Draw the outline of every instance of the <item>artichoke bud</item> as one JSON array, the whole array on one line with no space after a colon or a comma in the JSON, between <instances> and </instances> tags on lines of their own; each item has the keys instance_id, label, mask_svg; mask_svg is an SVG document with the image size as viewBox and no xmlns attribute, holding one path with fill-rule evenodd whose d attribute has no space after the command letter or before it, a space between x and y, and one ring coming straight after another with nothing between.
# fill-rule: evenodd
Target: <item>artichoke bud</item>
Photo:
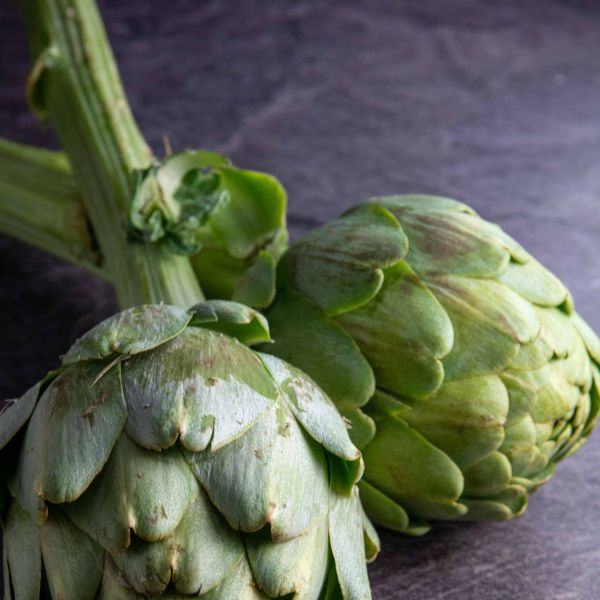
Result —
<instances>
[{"instance_id":1,"label":"artichoke bud","mask_svg":"<svg viewBox=\"0 0 600 600\"><path fill-rule=\"evenodd\" d=\"M264 348L308 373L332 399L352 426L350 436L363 453L365 474L360 486L363 505L375 523L412 534L425 533L430 520L500 520L519 515L525 510L529 494L550 478L557 463L580 447L591 432L599 410L600 341L574 310L572 298L563 284L498 227L481 219L469 206L444 198L425 196L394 196L373 199L301 238L280 260L277 299L267 314L275 342Z\"/></svg>"},{"instance_id":2,"label":"artichoke bud","mask_svg":"<svg viewBox=\"0 0 600 600\"><path fill-rule=\"evenodd\" d=\"M150 168L138 174L138 180L129 215L130 231L133 238L148 243L163 242L173 253L190 256L197 276L207 296L231 299L258 307L265 307L272 301L275 291L275 272L277 261L287 246L287 231L285 221L286 194L279 181L270 175L236 168L223 156L208 151L182 151L155 162Z\"/></svg>"},{"instance_id":3,"label":"artichoke bud","mask_svg":"<svg viewBox=\"0 0 600 600\"><path fill-rule=\"evenodd\" d=\"M365 560L378 552L377 537L362 511L356 485L364 465L333 403L305 374L280 359L251 350L247 345L268 340L267 321L255 311L231 301L209 301L187 311L163 304L131 308L104 321L79 339L63 357L62 366L0 412L0 441L2 473L5 589L16 598L115 599L200 597L209 600L240 598L339 598L358 600L370 598Z\"/></svg>"}]
</instances>

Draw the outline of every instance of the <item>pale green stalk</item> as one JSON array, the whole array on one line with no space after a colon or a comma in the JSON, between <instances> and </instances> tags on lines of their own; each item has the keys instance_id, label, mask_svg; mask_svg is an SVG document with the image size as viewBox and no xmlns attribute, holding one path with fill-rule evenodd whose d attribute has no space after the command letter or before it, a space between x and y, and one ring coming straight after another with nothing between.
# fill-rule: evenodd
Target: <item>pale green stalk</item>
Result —
<instances>
[{"instance_id":1,"label":"pale green stalk","mask_svg":"<svg viewBox=\"0 0 600 600\"><path fill-rule=\"evenodd\" d=\"M152 156L130 112L103 26L95 5L91 0L22 0L21 4L27 28L34 65L29 86L30 101L38 114L48 117L54 126L72 166L75 179L83 195L83 201L104 256L104 267L117 292L119 303L122 307L160 301L187 307L203 298L188 259L170 254L163 246L136 243L128 237L128 212L138 171L149 167Z\"/></svg>"},{"instance_id":2,"label":"pale green stalk","mask_svg":"<svg viewBox=\"0 0 600 600\"><path fill-rule=\"evenodd\" d=\"M108 276L102 265L103 260L94 240L80 194L71 172L70 166L64 154L14 143L0 138L0 231L37 247L102 277Z\"/></svg>"}]
</instances>

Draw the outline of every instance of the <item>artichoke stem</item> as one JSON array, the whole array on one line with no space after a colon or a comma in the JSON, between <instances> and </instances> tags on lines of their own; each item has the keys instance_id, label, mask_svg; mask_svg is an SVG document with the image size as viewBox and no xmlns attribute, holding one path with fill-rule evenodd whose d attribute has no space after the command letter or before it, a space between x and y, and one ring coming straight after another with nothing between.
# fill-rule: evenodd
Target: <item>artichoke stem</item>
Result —
<instances>
[{"instance_id":1,"label":"artichoke stem","mask_svg":"<svg viewBox=\"0 0 600 600\"><path fill-rule=\"evenodd\" d=\"M96 246L79 192L64 154L7 141L0 138L0 231L42 249L51 254L68 261L96 275L107 278L107 274L102 266L103 258Z\"/></svg>"},{"instance_id":2,"label":"artichoke stem","mask_svg":"<svg viewBox=\"0 0 600 600\"><path fill-rule=\"evenodd\" d=\"M152 160L152 154L139 131L129 108L101 19L93 0L21 0L21 6L27 29L34 66L28 86L29 99L34 111L42 117L48 117L54 126L69 159L89 217L103 253L105 269L116 290L119 303L122 308L138 304L164 302L186 307L204 299L188 259L173 255L164 246L143 244L131 240L128 231L128 214L138 171L148 168Z\"/></svg>"}]
</instances>

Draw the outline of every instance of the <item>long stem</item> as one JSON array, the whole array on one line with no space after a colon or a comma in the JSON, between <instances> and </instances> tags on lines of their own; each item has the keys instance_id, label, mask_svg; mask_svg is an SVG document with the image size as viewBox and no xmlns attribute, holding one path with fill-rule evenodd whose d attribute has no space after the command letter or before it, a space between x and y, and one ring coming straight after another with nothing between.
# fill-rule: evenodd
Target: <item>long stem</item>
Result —
<instances>
[{"instance_id":1,"label":"long stem","mask_svg":"<svg viewBox=\"0 0 600 600\"><path fill-rule=\"evenodd\" d=\"M92 239L85 209L66 157L60 153L14 143L0 138L0 231L29 243L102 277L108 276L102 266L102 258Z\"/></svg>"},{"instance_id":2,"label":"long stem","mask_svg":"<svg viewBox=\"0 0 600 600\"><path fill-rule=\"evenodd\" d=\"M107 272L116 289L119 302L122 307L148 302L163 301L188 307L203 298L188 259L176 256L160 245L141 244L130 240L127 233L127 215L135 184L135 172L149 166L152 156L130 112L100 17L93 0L21 0L23 12L28 31L34 66L30 87L30 100L39 113L47 113L70 160L86 209L103 252Z\"/></svg>"}]
</instances>

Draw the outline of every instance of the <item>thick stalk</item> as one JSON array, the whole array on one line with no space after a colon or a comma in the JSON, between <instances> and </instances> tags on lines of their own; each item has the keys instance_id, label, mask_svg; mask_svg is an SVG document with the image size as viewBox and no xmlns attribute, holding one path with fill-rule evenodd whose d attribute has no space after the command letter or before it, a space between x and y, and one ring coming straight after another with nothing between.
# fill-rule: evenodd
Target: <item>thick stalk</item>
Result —
<instances>
[{"instance_id":1,"label":"thick stalk","mask_svg":"<svg viewBox=\"0 0 600 600\"><path fill-rule=\"evenodd\" d=\"M22 7L34 60L34 67L29 87L30 99L35 110L49 117L68 156L89 217L103 253L107 272L116 289L119 303L123 307L142 303L162 301L187 307L203 298L188 259L170 254L163 246L137 243L128 238L128 211L134 189L136 171L147 168L151 161L151 154L130 112L100 17L93 0L21 0Z\"/></svg>"},{"instance_id":2,"label":"thick stalk","mask_svg":"<svg viewBox=\"0 0 600 600\"><path fill-rule=\"evenodd\" d=\"M0 231L44 250L102 277L107 275L102 266L102 258L93 241L85 209L81 201L80 193L74 180L66 157L60 153L14 143L0 139Z\"/></svg>"}]
</instances>

